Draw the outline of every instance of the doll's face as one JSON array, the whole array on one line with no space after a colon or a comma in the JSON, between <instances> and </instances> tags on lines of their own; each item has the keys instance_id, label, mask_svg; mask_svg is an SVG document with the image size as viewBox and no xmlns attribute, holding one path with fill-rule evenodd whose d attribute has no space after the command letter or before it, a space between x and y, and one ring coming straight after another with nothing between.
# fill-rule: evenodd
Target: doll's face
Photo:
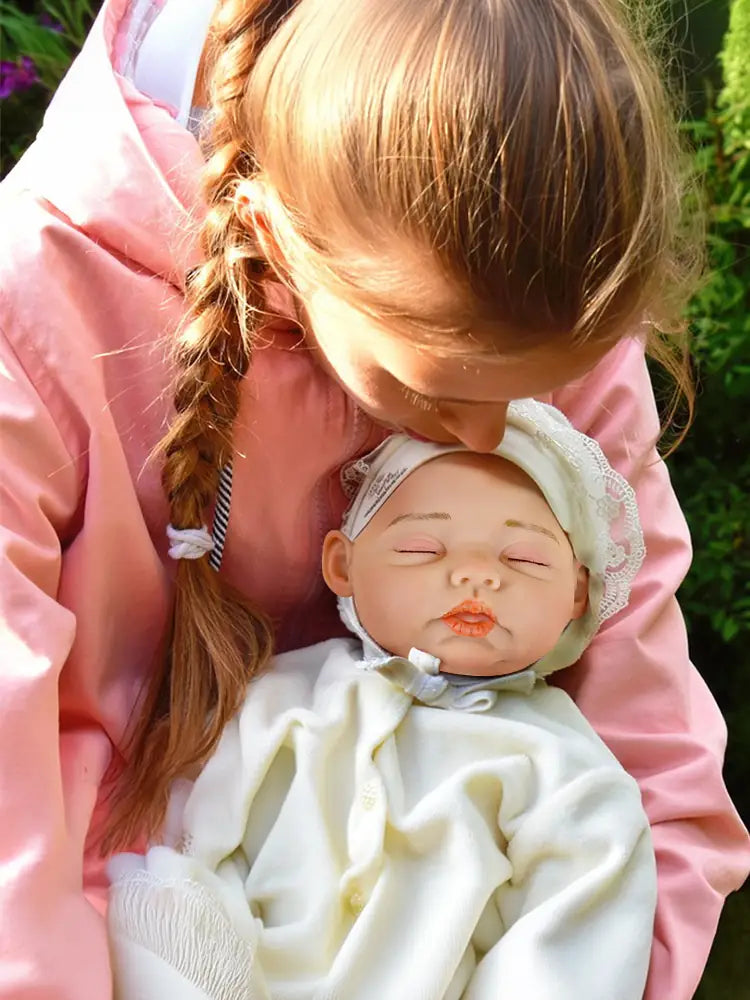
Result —
<instances>
[{"instance_id":1,"label":"doll's face","mask_svg":"<svg viewBox=\"0 0 750 1000\"><path fill-rule=\"evenodd\" d=\"M323 569L329 587L342 596L353 596L360 621L372 638L385 649L405 657L413 646L441 659L441 671L480 676L508 674L527 667L552 649L569 621L584 614L587 601L587 574L576 560L568 540L536 485L518 467L497 457L462 453L438 457L415 470L398 488L353 543L338 532L330 532L324 548Z\"/></svg>"}]
</instances>

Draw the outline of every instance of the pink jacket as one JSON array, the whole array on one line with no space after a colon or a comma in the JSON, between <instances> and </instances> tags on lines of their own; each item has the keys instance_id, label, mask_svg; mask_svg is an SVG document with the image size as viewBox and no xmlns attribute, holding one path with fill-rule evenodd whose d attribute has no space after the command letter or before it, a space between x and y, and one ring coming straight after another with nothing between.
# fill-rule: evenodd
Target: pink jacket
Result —
<instances>
[{"instance_id":1,"label":"pink jacket","mask_svg":"<svg viewBox=\"0 0 750 1000\"><path fill-rule=\"evenodd\" d=\"M107 1000L111 992L103 909L106 888L102 863L86 847L87 833L99 825L104 807L96 798L100 779L121 737L136 691L151 661L168 606L172 565L166 554L166 507L156 467L146 461L170 411L164 346L182 311L180 279L191 258L190 217L195 210L200 153L192 137L132 87L124 75L132 45L129 0L109 0L80 58L59 90L38 141L2 187L3 240L0 249L1 406L0 729L0 999ZM608 745L639 782L654 831L661 890L649 992L649 1000L688 1000L700 976L725 894L742 883L750 861L748 838L728 798L720 775L726 730L715 703L688 659L684 627L673 595L690 561L687 531L662 463L648 464L658 421L639 342L623 342L590 375L552 397L578 427L595 437L638 492L649 554L629 607L604 628L580 663L561 679ZM322 538L344 509L336 472L344 461L374 446L382 434L296 345L292 322L278 322L272 345L257 352L238 420L232 509L222 571L278 620L281 650L342 632L318 569Z\"/></svg>"}]
</instances>

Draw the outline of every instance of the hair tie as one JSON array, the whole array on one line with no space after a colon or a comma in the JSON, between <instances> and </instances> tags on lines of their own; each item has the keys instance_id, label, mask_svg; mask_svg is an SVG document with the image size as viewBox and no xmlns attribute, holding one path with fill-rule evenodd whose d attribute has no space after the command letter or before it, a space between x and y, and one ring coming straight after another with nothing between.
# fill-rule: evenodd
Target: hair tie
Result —
<instances>
[{"instance_id":1,"label":"hair tie","mask_svg":"<svg viewBox=\"0 0 750 1000\"><path fill-rule=\"evenodd\" d=\"M175 529L170 523L165 531L171 543L168 553L172 559L199 559L214 548L214 540L205 525L200 528Z\"/></svg>"}]
</instances>

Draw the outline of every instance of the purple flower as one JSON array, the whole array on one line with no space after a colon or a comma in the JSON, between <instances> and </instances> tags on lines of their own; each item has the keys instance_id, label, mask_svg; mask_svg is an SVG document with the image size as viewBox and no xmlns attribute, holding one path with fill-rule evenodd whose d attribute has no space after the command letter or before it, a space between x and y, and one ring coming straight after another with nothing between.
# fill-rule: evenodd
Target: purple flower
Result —
<instances>
[{"instance_id":1,"label":"purple flower","mask_svg":"<svg viewBox=\"0 0 750 1000\"><path fill-rule=\"evenodd\" d=\"M26 90L39 80L36 68L30 57L22 56L19 62L0 61L0 99L6 98L16 91Z\"/></svg>"},{"instance_id":2,"label":"purple flower","mask_svg":"<svg viewBox=\"0 0 750 1000\"><path fill-rule=\"evenodd\" d=\"M62 33L64 29L63 25L55 21L46 13L42 13L38 19L40 24L57 33Z\"/></svg>"}]
</instances>

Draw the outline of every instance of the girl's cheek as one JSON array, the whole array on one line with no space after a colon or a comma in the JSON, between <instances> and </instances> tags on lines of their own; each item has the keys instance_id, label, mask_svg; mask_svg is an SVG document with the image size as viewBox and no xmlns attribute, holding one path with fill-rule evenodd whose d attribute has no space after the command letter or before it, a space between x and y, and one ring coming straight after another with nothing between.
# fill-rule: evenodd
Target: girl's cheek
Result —
<instances>
[{"instance_id":1,"label":"girl's cheek","mask_svg":"<svg viewBox=\"0 0 750 1000\"><path fill-rule=\"evenodd\" d=\"M393 413L395 409L395 401L389 395L383 386L379 385L376 378L361 377L354 371L350 383L350 389L360 402L363 408L369 410L379 416Z\"/></svg>"}]
</instances>

